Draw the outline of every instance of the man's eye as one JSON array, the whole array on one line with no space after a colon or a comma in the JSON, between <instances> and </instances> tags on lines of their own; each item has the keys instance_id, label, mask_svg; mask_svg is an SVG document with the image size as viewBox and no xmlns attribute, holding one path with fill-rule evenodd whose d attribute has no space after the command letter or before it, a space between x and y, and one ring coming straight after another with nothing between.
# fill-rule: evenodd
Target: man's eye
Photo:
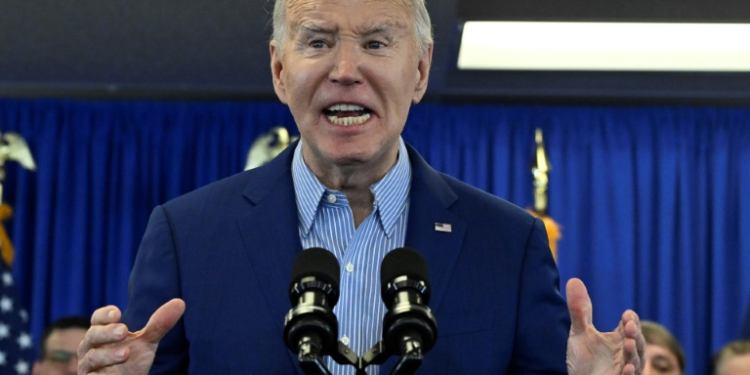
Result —
<instances>
[{"instance_id":1,"label":"man's eye","mask_svg":"<svg viewBox=\"0 0 750 375\"><path fill-rule=\"evenodd\" d=\"M310 44L310 47L313 48L318 49L323 48L327 45L322 41L318 40L314 41L313 40Z\"/></svg>"},{"instance_id":2,"label":"man's eye","mask_svg":"<svg viewBox=\"0 0 750 375\"><path fill-rule=\"evenodd\" d=\"M381 42L377 41L369 41L371 42L367 42L366 47L368 49L380 49L386 46L385 45L385 44Z\"/></svg>"},{"instance_id":3,"label":"man's eye","mask_svg":"<svg viewBox=\"0 0 750 375\"><path fill-rule=\"evenodd\" d=\"M69 360L73 358L77 355L75 353L64 351L53 351L48 355L48 359L53 362L64 363L71 361Z\"/></svg>"},{"instance_id":4,"label":"man's eye","mask_svg":"<svg viewBox=\"0 0 750 375\"><path fill-rule=\"evenodd\" d=\"M655 369L660 373L668 373L671 371L671 367L667 365L663 365L659 366L656 366Z\"/></svg>"}]
</instances>

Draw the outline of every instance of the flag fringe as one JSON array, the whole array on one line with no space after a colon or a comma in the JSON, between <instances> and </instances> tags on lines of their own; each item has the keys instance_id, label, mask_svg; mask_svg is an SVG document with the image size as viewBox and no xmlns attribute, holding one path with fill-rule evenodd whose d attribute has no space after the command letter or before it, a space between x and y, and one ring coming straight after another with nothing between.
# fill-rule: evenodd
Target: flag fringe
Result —
<instances>
[{"instance_id":1,"label":"flag fringe","mask_svg":"<svg viewBox=\"0 0 750 375\"><path fill-rule=\"evenodd\" d=\"M14 257L15 251L3 223L4 221L12 216L13 212L12 208L7 204L3 203L0 207L0 250L2 257L2 259L9 268L11 267Z\"/></svg>"}]
</instances>

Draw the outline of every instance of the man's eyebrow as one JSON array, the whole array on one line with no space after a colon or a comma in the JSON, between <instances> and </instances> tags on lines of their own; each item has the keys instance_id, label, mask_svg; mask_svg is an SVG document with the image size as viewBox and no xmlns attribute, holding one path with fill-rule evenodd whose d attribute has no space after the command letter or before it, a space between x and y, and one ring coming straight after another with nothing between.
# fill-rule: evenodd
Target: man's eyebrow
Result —
<instances>
[{"instance_id":1,"label":"man's eyebrow","mask_svg":"<svg viewBox=\"0 0 750 375\"><path fill-rule=\"evenodd\" d=\"M377 34L382 34L391 32L399 26L392 22L382 22L369 27L365 28L361 31L361 35L366 36Z\"/></svg>"},{"instance_id":2,"label":"man's eyebrow","mask_svg":"<svg viewBox=\"0 0 750 375\"><path fill-rule=\"evenodd\" d=\"M335 34L335 29L321 25L317 23L311 22L304 22L299 27L299 32L301 35L322 33L327 34Z\"/></svg>"}]
</instances>

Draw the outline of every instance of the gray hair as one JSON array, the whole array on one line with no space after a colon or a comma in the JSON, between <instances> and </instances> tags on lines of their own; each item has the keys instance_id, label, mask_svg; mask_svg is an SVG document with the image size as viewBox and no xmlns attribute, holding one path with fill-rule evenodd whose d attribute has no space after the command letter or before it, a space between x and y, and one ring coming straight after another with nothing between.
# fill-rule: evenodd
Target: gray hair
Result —
<instances>
[{"instance_id":1,"label":"gray hair","mask_svg":"<svg viewBox=\"0 0 750 375\"><path fill-rule=\"evenodd\" d=\"M417 48L420 55L424 54L433 43L433 34L431 21L425 4L425 0L404 0L407 6L411 4L410 8L412 10L412 21L415 33L414 37ZM287 37L287 25L286 21L288 3L296 0L276 0L274 5L273 16L273 31L272 40L277 43L277 47L276 51L280 52Z\"/></svg>"}]
</instances>

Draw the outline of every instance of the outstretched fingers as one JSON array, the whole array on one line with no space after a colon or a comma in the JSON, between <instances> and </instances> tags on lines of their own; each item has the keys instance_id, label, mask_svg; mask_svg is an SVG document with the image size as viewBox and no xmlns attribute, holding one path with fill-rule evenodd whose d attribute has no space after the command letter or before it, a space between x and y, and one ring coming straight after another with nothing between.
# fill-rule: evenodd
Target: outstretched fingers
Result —
<instances>
[{"instance_id":1,"label":"outstretched fingers","mask_svg":"<svg viewBox=\"0 0 750 375\"><path fill-rule=\"evenodd\" d=\"M586 288L582 281L577 278L571 278L566 285L566 293L568 309L571 319L571 326L570 335L572 336L585 333L588 327L592 325L593 313L592 303Z\"/></svg>"},{"instance_id":2,"label":"outstretched fingers","mask_svg":"<svg viewBox=\"0 0 750 375\"><path fill-rule=\"evenodd\" d=\"M624 336L623 339L623 358L626 365L623 370L623 375L640 374L645 364L644 358L645 344L645 340L641 331L639 317L633 310L627 310L622 317L622 324ZM632 366L632 373L630 370L629 366Z\"/></svg>"},{"instance_id":3,"label":"outstretched fingers","mask_svg":"<svg viewBox=\"0 0 750 375\"><path fill-rule=\"evenodd\" d=\"M592 302L585 286L580 279L574 278L568 281L566 285L566 292L568 308L571 319L570 337L568 343L567 359L569 374L587 374L638 375L642 373L645 364L644 360L645 340L641 331L638 315L630 309L624 313L615 331L602 333L595 329L593 325L593 311Z\"/></svg>"},{"instance_id":4,"label":"outstretched fingers","mask_svg":"<svg viewBox=\"0 0 750 375\"><path fill-rule=\"evenodd\" d=\"M635 337L636 351L641 362L638 373L642 372L645 366L645 353L646 341L641 328L639 316L634 312L632 312L636 328L635 329Z\"/></svg>"},{"instance_id":5,"label":"outstretched fingers","mask_svg":"<svg viewBox=\"0 0 750 375\"><path fill-rule=\"evenodd\" d=\"M185 310L185 303L180 299L173 299L157 309L142 330L134 333L129 332L127 327L119 322L121 315L120 310L113 306L109 306L96 310L92 316L92 326L87 332L79 347L78 354L78 374L96 374L102 371L114 371L118 373L122 370L128 372L134 369L139 369L134 373L145 373L151 366L158 343L183 315Z\"/></svg>"},{"instance_id":6,"label":"outstretched fingers","mask_svg":"<svg viewBox=\"0 0 750 375\"><path fill-rule=\"evenodd\" d=\"M126 348L119 348L114 345L121 342L127 337L128 329L124 324L120 323L121 313L119 309L115 306L106 306L95 311L92 315L91 320L92 324L79 345L78 352L79 373L88 373L93 370L122 362L127 359L128 351Z\"/></svg>"},{"instance_id":7,"label":"outstretched fingers","mask_svg":"<svg viewBox=\"0 0 750 375\"><path fill-rule=\"evenodd\" d=\"M91 374L94 370L102 369L125 362L128 358L130 354L130 350L126 345L121 347L108 347L92 348L82 357L79 356L78 367L78 374Z\"/></svg>"},{"instance_id":8,"label":"outstretched fingers","mask_svg":"<svg viewBox=\"0 0 750 375\"><path fill-rule=\"evenodd\" d=\"M126 336L127 328L124 324L119 323L121 316L120 310L115 306L108 306L96 310L92 315L91 320L92 324L79 345L78 352L78 358L83 357L90 349L94 347L116 342L123 340Z\"/></svg>"},{"instance_id":9,"label":"outstretched fingers","mask_svg":"<svg viewBox=\"0 0 750 375\"><path fill-rule=\"evenodd\" d=\"M122 315L120 309L116 306L110 305L98 309L93 312L91 319L91 325L103 325L121 321L120 320Z\"/></svg>"}]
</instances>

